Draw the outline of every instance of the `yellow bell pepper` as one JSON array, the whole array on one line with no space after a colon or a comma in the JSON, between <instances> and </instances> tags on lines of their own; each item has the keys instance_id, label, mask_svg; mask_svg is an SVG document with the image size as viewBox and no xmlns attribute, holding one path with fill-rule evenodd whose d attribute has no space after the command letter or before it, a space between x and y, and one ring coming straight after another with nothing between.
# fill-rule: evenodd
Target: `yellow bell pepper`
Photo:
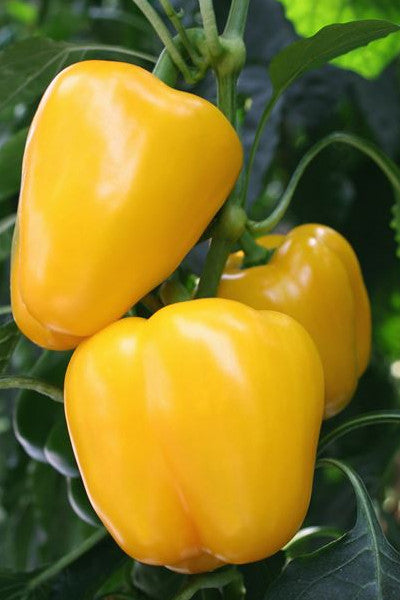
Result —
<instances>
[{"instance_id":1,"label":"yellow bell pepper","mask_svg":"<svg viewBox=\"0 0 400 600\"><path fill-rule=\"evenodd\" d=\"M238 136L224 115L214 106L202 98L170 88L144 69L126 63L107 61L86 61L70 66L59 74L46 91L32 123L24 155L22 184L18 216L19 234L15 244L12 265L12 305L15 318L22 331L37 344L54 349L70 348L120 317L137 301L172 273L194 244L227 197L234 184L242 165L242 149Z\"/></svg>"},{"instance_id":2,"label":"yellow bell pepper","mask_svg":"<svg viewBox=\"0 0 400 600\"><path fill-rule=\"evenodd\" d=\"M248 563L273 554L293 536L303 521L310 499L317 442L323 413L323 373L318 352L306 330L289 316L271 311L256 311L240 303L216 298L190 301L167 306L147 320L134 317L118 321L84 342L76 349L67 371L65 383L65 407L69 431L80 470L91 502L106 527L124 550L139 561L188 573L210 570L224 563Z\"/></svg>"},{"instance_id":3,"label":"yellow bell pepper","mask_svg":"<svg viewBox=\"0 0 400 600\"><path fill-rule=\"evenodd\" d=\"M349 402L356 388L358 380L365 370L369 362L371 342L371 318L369 301L357 257L349 244L339 233L325 226L310 223L295 228L287 235L268 235L259 240L260 244L269 249L277 248L268 264L241 270L243 256L241 251L230 256L218 290L218 296L240 301L256 309L276 310L292 316L307 329L319 350L325 374L325 417L331 417L343 409Z\"/></svg>"}]
</instances>

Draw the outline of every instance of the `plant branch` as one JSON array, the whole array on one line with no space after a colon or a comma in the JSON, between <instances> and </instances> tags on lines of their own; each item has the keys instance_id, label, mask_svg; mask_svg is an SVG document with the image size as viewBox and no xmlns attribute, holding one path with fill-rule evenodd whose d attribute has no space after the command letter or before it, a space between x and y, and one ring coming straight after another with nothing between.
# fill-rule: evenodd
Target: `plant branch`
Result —
<instances>
[{"instance_id":1,"label":"plant branch","mask_svg":"<svg viewBox=\"0 0 400 600\"><path fill-rule=\"evenodd\" d=\"M220 47L218 60L214 61L213 65L217 80L217 94L218 106L233 126L236 127L237 80L245 60L245 50L242 38L247 14L248 0L243 0L239 3L233 0L230 13L232 30L231 29L232 39L226 39L218 38ZM236 189L231 194L217 217L209 250L200 279L196 297L202 298L215 296L224 267L234 244L244 233L247 217L240 205L241 198ZM212 2L204 0L200 2L205 29L208 15L215 22L215 15ZM211 22L209 37L219 36L215 24ZM208 47L212 43L208 41Z\"/></svg>"},{"instance_id":2,"label":"plant branch","mask_svg":"<svg viewBox=\"0 0 400 600\"><path fill-rule=\"evenodd\" d=\"M248 230L245 230L239 241L239 243L242 248L244 252L244 258L242 263L242 267L245 268L265 264L268 262L274 251L266 248L258 244Z\"/></svg>"},{"instance_id":3,"label":"plant branch","mask_svg":"<svg viewBox=\"0 0 400 600\"><path fill-rule=\"evenodd\" d=\"M47 581L51 579L87 552L101 540L106 537L107 533L105 529L101 528L101 529L88 538L77 548L67 554L54 564L49 567L28 582L27 587L29 591L32 591Z\"/></svg>"},{"instance_id":4,"label":"plant branch","mask_svg":"<svg viewBox=\"0 0 400 600\"><path fill-rule=\"evenodd\" d=\"M56 402L63 403L63 391L58 387L43 381L31 377L9 376L0 376L0 389L17 389L34 391L48 397Z\"/></svg>"},{"instance_id":5,"label":"plant branch","mask_svg":"<svg viewBox=\"0 0 400 600\"><path fill-rule=\"evenodd\" d=\"M217 291L220 279L232 246L232 242L219 235L217 230L211 241L210 246L199 282L198 288L196 294L196 298L202 298L211 297L215 295Z\"/></svg>"},{"instance_id":6,"label":"plant branch","mask_svg":"<svg viewBox=\"0 0 400 600\"><path fill-rule=\"evenodd\" d=\"M238 570L234 567L229 567L222 570L206 573L192 577L189 582L181 592L174 596L173 600L190 600L198 591L208 589L219 589L237 581L241 586L243 583L242 576Z\"/></svg>"},{"instance_id":7,"label":"plant branch","mask_svg":"<svg viewBox=\"0 0 400 600\"><path fill-rule=\"evenodd\" d=\"M265 108L260 120L258 124L254 139L251 147L248 164L245 172L243 188L242 193L242 204L245 204L247 198L252 170L257 152L265 126L270 116L278 98L277 96L272 96L270 100Z\"/></svg>"},{"instance_id":8,"label":"plant branch","mask_svg":"<svg viewBox=\"0 0 400 600\"><path fill-rule=\"evenodd\" d=\"M375 411L354 418L347 421L335 429L324 436L320 441L318 449L318 454L321 454L330 444L339 439L348 433L360 428L375 425L395 423L400 424L400 410L389 410L385 411Z\"/></svg>"},{"instance_id":9,"label":"plant branch","mask_svg":"<svg viewBox=\"0 0 400 600\"><path fill-rule=\"evenodd\" d=\"M153 74L169 86L174 87L176 83L179 73L177 66L173 61L166 47L161 54L153 70ZM186 29L186 34L193 46L204 43L204 33L201 28L192 28L187 30ZM200 80L204 75L209 65L205 59L202 59L199 63L197 73L193 73L192 76L196 81ZM174 37L173 41L179 49L182 45L182 41L179 34Z\"/></svg>"},{"instance_id":10,"label":"plant branch","mask_svg":"<svg viewBox=\"0 0 400 600\"><path fill-rule=\"evenodd\" d=\"M172 60L182 73L185 79L189 83L193 83L193 78L189 68L175 44L170 34L168 29L156 11L149 2L148 0L132 0L135 4L143 13L148 20L163 43Z\"/></svg>"},{"instance_id":11,"label":"plant branch","mask_svg":"<svg viewBox=\"0 0 400 600\"><path fill-rule=\"evenodd\" d=\"M224 36L228 37L235 35L243 36L247 19L248 10L249 6L249 0L232 0L230 10L224 32Z\"/></svg>"},{"instance_id":12,"label":"plant branch","mask_svg":"<svg viewBox=\"0 0 400 600\"><path fill-rule=\"evenodd\" d=\"M216 19L213 4L213 0L199 0L199 4L203 23L207 47L212 60L216 59L221 55L222 48L217 27Z\"/></svg>"},{"instance_id":13,"label":"plant branch","mask_svg":"<svg viewBox=\"0 0 400 600\"><path fill-rule=\"evenodd\" d=\"M236 87L236 83L237 77L234 75L219 75L217 72L217 102L218 106L235 128L236 122L236 104L237 100Z\"/></svg>"},{"instance_id":14,"label":"plant branch","mask_svg":"<svg viewBox=\"0 0 400 600\"><path fill-rule=\"evenodd\" d=\"M291 202L299 182L307 167L318 154L327 147L332 144L341 143L349 145L359 150L371 158L381 169L391 183L394 189L400 193L400 170L394 162L389 158L378 148L370 142L352 134L340 132L336 132L327 136L315 144L302 158L292 176L287 187L274 211L264 220L260 222L248 221L248 227L252 234L257 236L265 234L269 232L278 224L285 214Z\"/></svg>"},{"instance_id":15,"label":"plant branch","mask_svg":"<svg viewBox=\"0 0 400 600\"><path fill-rule=\"evenodd\" d=\"M197 65L201 64L202 60L196 49L193 45L190 39L179 15L175 10L171 4L170 0L159 0L163 8L166 15L174 27L178 34L183 45L194 64Z\"/></svg>"},{"instance_id":16,"label":"plant branch","mask_svg":"<svg viewBox=\"0 0 400 600\"><path fill-rule=\"evenodd\" d=\"M12 312L11 306L7 305L3 306L0 306L0 315L2 315L11 314Z\"/></svg>"}]
</instances>

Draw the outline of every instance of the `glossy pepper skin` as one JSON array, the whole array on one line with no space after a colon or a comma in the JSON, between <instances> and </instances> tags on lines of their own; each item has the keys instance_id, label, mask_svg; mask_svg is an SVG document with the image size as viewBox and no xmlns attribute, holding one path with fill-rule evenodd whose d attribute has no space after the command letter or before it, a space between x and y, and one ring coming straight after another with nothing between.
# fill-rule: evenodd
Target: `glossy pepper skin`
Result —
<instances>
[{"instance_id":1,"label":"glossy pepper skin","mask_svg":"<svg viewBox=\"0 0 400 600\"><path fill-rule=\"evenodd\" d=\"M256 309L276 310L292 316L307 329L318 348L324 369L325 381L325 418L330 417L341 411L349 402L356 388L358 380L365 370L369 362L371 342L371 318L369 301L357 257L349 244L339 233L328 227L315 224L307 224L295 228L287 235L270 235L260 239L260 244L267 248L276 249L268 264L241 270L242 253L233 254L229 259L219 287L218 296L240 301Z\"/></svg>"},{"instance_id":2,"label":"glossy pepper skin","mask_svg":"<svg viewBox=\"0 0 400 600\"><path fill-rule=\"evenodd\" d=\"M318 353L310 337L301 325L286 315L270 311L256 311L240 303L216 298L190 301L166 306L148 320L134 317L118 321L84 342L76 350L67 371L65 383L65 406L69 431L80 470L90 499L98 515L115 539L127 553L144 563L162 565L183 572L209 571L224 563L248 563L273 554L293 536L303 521L309 502L313 476L316 447L323 413L323 373Z\"/></svg>"},{"instance_id":3,"label":"glossy pepper skin","mask_svg":"<svg viewBox=\"0 0 400 600\"><path fill-rule=\"evenodd\" d=\"M18 233L14 245L11 286L13 311L18 325L27 336L41 346L61 350L74 347L84 338L91 335L122 316L130 307L171 273L194 244L231 191L242 165L242 148L236 133L224 115L214 106L202 98L170 88L144 69L126 63L107 61L86 61L69 66L55 78L44 95L31 126L24 155L21 194L18 215Z\"/></svg>"}]
</instances>

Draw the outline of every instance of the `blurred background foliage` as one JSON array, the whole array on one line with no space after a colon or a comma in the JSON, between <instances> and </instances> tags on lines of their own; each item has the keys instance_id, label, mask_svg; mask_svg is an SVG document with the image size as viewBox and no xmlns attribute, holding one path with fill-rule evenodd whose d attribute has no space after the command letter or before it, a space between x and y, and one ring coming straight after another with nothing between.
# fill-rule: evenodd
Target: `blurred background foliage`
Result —
<instances>
[{"instance_id":1,"label":"blurred background foliage","mask_svg":"<svg viewBox=\"0 0 400 600\"><path fill-rule=\"evenodd\" d=\"M27 70L13 88L0 90L0 305L9 305L8 277L13 213L17 205L23 146L29 125L47 78L28 88L29 94L13 93L40 69L46 73L46 57L52 58L47 74L48 81L59 65L54 63L54 48L59 49L63 65L86 56L128 59L99 46L114 46L140 51L151 58L142 62L148 69L161 49L158 40L131 0L3 0L0 4L0 87L14 67L7 54L19 44L14 64L25 60ZM344 146L331 146L316 159L305 174L281 228L286 229L303 222L320 222L334 227L350 240L359 256L372 302L374 327L373 359L354 400L345 412L323 426L326 431L352 415L382 408L400 408L400 276L394 233L391 227L393 192L378 168L368 158ZM19 395L0 393L0 567L20 571L34 569L59 558L96 531L96 522L88 504L71 454L66 464L60 464L56 447L61 439L67 448L62 410L30 391ZM365 79L358 73L330 65L307 74L286 93L275 109L262 141L251 185L251 215L260 219L271 211L303 154L320 138L335 130L350 131L374 142L399 164L400 154L400 37L396 35L381 43L379 57L367 72L361 55L343 59L341 64L375 78ZM252 0L246 38L249 60L239 82L243 144L248 149L263 108L272 91L266 68L272 57L300 34L309 35L324 24L310 20L305 0ZM361 475L374 499L386 534L393 545L400 551L400 428L387 425L350 434L330 449L330 454L346 459ZM332 470L318 472L307 524L329 525L345 530L352 526L355 506L352 489ZM34 372L61 385L67 357L60 353L42 353L14 330L1 328L11 351L16 344L8 370L22 375ZM166 600L165 589L176 589L176 576L137 565L129 575L141 591ZM374 2L363 2L355 15L336 17L326 11L317 17L328 22L358 18L389 18L400 23L400 8L387 13L369 11ZM102 589L100 579L96 590L106 594L113 582L123 588L127 573L121 555L115 563L114 577ZM198 273L204 253L201 244L187 258L186 265ZM185 6L186 20L191 24L199 22L195 0L174 3ZM216 92L211 77L200 84L196 92L213 99ZM219 0L215 3L221 23L225 17L229 1ZM24 427L35 425L27 443ZM154 577L162 579L161 592L157 592ZM295 28L285 17L284 6L295 23ZM29 46L32 35L39 39L39 45ZM80 45L70 57L70 43ZM108 561L110 549L102 548ZM340 10L339 0L330 4Z\"/></svg>"}]
</instances>

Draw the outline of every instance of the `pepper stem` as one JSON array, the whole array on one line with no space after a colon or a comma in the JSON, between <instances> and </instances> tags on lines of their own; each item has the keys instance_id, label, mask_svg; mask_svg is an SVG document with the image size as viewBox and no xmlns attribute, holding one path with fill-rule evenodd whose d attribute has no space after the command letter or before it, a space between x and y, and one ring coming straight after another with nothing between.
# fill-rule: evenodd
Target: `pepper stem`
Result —
<instances>
[{"instance_id":1,"label":"pepper stem","mask_svg":"<svg viewBox=\"0 0 400 600\"><path fill-rule=\"evenodd\" d=\"M29 377L9 376L0 376L0 389L10 389L29 390L37 392L51 399L56 402L63 403L63 391L57 387L44 381Z\"/></svg>"},{"instance_id":2,"label":"pepper stem","mask_svg":"<svg viewBox=\"0 0 400 600\"><path fill-rule=\"evenodd\" d=\"M225 36L237 35L243 37L244 32L247 19L248 12L249 6L249 0L232 0L230 10L224 32Z\"/></svg>"},{"instance_id":3,"label":"pepper stem","mask_svg":"<svg viewBox=\"0 0 400 600\"><path fill-rule=\"evenodd\" d=\"M187 33L187 31L182 22L182 19L180 14L176 12L171 3L170 0L159 0L163 8L166 15L177 32L182 43L194 65L198 66L202 64L202 58L193 44L190 38Z\"/></svg>"},{"instance_id":4,"label":"pepper stem","mask_svg":"<svg viewBox=\"0 0 400 600\"><path fill-rule=\"evenodd\" d=\"M218 32L215 14L212 0L199 0L199 5L203 23L207 47L212 61L215 61L221 55L222 47Z\"/></svg>"},{"instance_id":5,"label":"pepper stem","mask_svg":"<svg viewBox=\"0 0 400 600\"><path fill-rule=\"evenodd\" d=\"M205 31L207 46L217 80L217 105L234 127L236 126L237 89L236 85L239 74L244 65L245 51L242 37L245 27L249 0L232 0L231 8L226 28L223 36L219 37L218 58L216 54L217 50L214 37L219 34L216 29L214 8L211 1L199 0L205 29L207 24L209 30L207 39L207 31ZM216 296L220 279L228 257L234 244L244 234L247 217L240 205L242 199L236 188L226 202L219 215L198 287L196 297L200 298Z\"/></svg>"},{"instance_id":6,"label":"pepper stem","mask_svg":"<svg viewBox=\"0 0 400 600\"><path fill-rule=\"evenodd\" d=\"M239 242L244 252L244 258L242 264L242 268L245 268L262 265L267 263L271 257L274 251L263 247L259 245L247 229L240 238Z\"/></svg>"},{"instance_id":7,"label":"pepper stem","mask_svg":"<svg viewBox=\"0 0 400 600\"><path fill-rule=\"evenodd\" d=\"M149 2L148 0L132 0L135 4L143 13L163 43L171 58L184 77L188 84L194 83L194 79L189 67L174 42L170 34L168 29L156 11Z\"/></svg>"}]
</instances>

